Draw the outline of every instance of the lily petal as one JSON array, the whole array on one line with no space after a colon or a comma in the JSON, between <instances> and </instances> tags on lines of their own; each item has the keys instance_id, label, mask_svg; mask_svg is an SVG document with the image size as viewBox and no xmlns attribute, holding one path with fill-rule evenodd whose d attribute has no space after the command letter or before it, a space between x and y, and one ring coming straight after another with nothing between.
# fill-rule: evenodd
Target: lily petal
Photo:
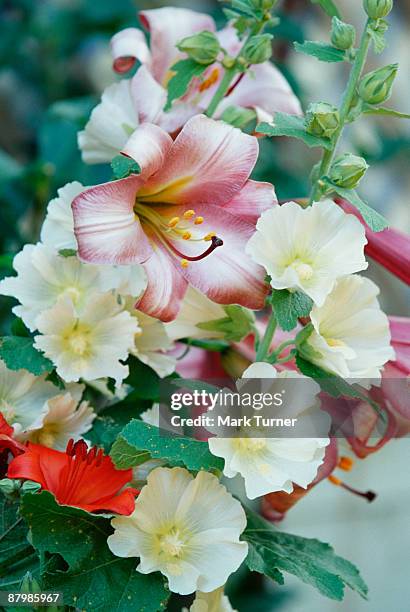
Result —
<instances>
[{"instance_id":1,"label":"lily petal","mask_svg":"<svg viewBox=\"0 0 410 612\"><path fill-rule=\"evenodd\" d=\"M255 224L260 216L264 212L273 206L278 204L278 202L274 188L270 183L248 180L238 194L223 207L224 210L236 215L240 216L242 220Z\"/></svg>"},{"instance_id":2,"label":"lily petal","mask_svg":"<svg viewBox=\"0 0 410 612\"><path fill-rule=\"evenodd\" d=\"M139 165L141 169L141 173L139 177L145 179L160 170L173 143L172 139L169 134L156 125L149 123L145 123L138 127L128 140L123 148L122 153L134 159Z\"/></svg>"},{"instance_id":3,"label":"lily petal","mask_svg":"<svg viewBox=\"0 0 410 612\"><path fill-rule=\"evenodd\" d=\"M166 162L161 170L149 179L139 195L148 202L157 202L175 204L186 204L207 203L219 206L229 201L241 190L253 169L257 159L259 149L258 140L223 122L217 122L201 114L190 119L177 137L169 151Z\"/></svg>"},{"instance_id":4,"label":"lily petal","mask_svg":"<svg viewBox=\"0 0 410 612\"><path fill-rule=\"evenodd\" d=\"M154 78L148 68L142 64L131 81L131 89L132 95L138 114L141 123L148 122L158 124L164 108L167 98L167 90L159 84Z\"/></svg>"},{"instance_id":5,"label":"lily petal","mask_svg":"<svg viewBox=\"0 0 410 612\"><path fill-rule=\"evenodd\" d=\"M203 30L215 31L215 24L213 20L210 16L187 9L170 7L143 11L140 12L140 20L143 26L149 30L151 36L152 60L152 71L156 80L162 83L166 77L170 67L176 62L181 55L177 49L175 44L185 37Z\"/></svg>"},{"instance_id":6,"label":"lily petal","mask_svg":"<svg viewBox=\"0 0 410 612\"><path fill-rule=\"evenodd\" d=\"M124 264L141 263L147 260L152 253L152 249L133 210L137 191L143 182L140 177L131 176L125 179L96 186L85 191L75 198L72 205L74 220L74 228L79 250L79 256L82 261L104 264Z\"/></svg>"},{"instance_id":7,"label":"lily petal","mask_svg":"<svg viewBox=\"0 0 410 612\"><path fill-rule=\"evenodd\" d=\"M134 65L137 59L143 64L151 62L151 54L145 39L144 33L140 30L136 28L127 28L115 34L111 40L111 50L113 57L113 69L118 73L124 73L129 71Z\"/></svg>"}]
</instances>

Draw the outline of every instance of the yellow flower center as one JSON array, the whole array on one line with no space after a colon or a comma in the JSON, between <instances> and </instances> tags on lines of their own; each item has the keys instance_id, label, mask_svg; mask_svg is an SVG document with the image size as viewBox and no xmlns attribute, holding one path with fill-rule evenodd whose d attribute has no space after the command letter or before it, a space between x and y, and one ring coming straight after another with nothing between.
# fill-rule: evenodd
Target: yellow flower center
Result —
<instances>
[{"instance_id":1,"label":"yellow flower center","mask_svg":"<svg viewBox=\"0 0 410 612\"><path fill-rule=\"evenodd\" d=\"M80 356L84 356L88 353L91 346L90 330L87 325L80 325L77 323L75 327L70 329L66 334L64 338L67 347L70 351L76 355Z\"/></svg>"},{"instance_id":2,"label":"yellow flower center","mask_svg":"<svg viewBox=\"0 0 410 612\"><path fill-rule=\"evenodd\" d=\"M179 530L173 527L169 532L165 534L160 537L160 548L163 553L168 557L179 557L184 547L184 543L181 537L181 534Z\"/></svg>"},{"instance_id":3,"label":"yellow flower center","mask_svg":"<svg viewBox=\"0 0 410 612\"><path fill-rule=\"evenodd\" d=\"M266 441L261 438L238 438L234 440L234 442L236 447L239 452L252 453L256 453L262 450L266 447Z\"/></svg>"},{"instance_id":4,"label":"yellow flower center","mask_svg":"<svg viewBox=\"0 0 410 612\"><path fill-rule=\"evenodd\" d=\"M298 276L301 281L307 281L311 279L314 273L312 266L298 259L297 259L290 265L296 272Z\"/></svg>"},{"instance_id":5,"label":"yellow flower center","mask_svg":"<svg viewBox=\"0 0 410 612\"><path fill-rule=\"evenodd\" d=\"M330 347L346 347L346 343L343 341L339 339L331 338L326 339L326 341Z\"/></svg>"}]
</instances>

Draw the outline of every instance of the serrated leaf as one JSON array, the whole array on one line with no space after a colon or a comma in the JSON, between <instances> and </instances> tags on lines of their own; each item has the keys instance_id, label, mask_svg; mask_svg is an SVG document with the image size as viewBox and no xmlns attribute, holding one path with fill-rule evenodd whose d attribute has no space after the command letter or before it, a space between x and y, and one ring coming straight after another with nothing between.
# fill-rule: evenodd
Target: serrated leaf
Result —
<instances>
[{"instance_id":1,"label":"serrated leaf","mask_svg":"<svg viewBox=\"0 0 410 612\"><path fill-rule=\"evenodd\" d=\"M240 129L244 128L251 122L255 120L257 116L255 111L252 109L248 109L234 106L230 106L225 109L220 118L222 120L231 125Z\"/></svg>"},{"instance_id":2,"label":"serrated leaf","mask_svg":"<svg viewBox=\"0 0 410 612\"><path fill-rule=\"evenodd\" d=\"M367 31L372 41L374 50L376 54L381 54L386 47L387 43L385 38L385 34L389 26L388 22L382 19L376 21L369 24Z\"/></svg>"},{"instance_id":3,"label":"serrated leaf","mask_svg":"<svg viewBox=\"0 0 410 612\"><path fill-rule=\"evenodd\" d=\"M140 174L141 170L140 166L136 161L131 158L121 154L113 158L111 165L115 179L120 179L125 178L133 174Z\"/></svg>"},{"instance_id":4,"label":"serrated leaf","mask_svg":"<svg viewBox=\"0 0 410 612\"><path fill-rule=\"evenodd\" d=\"M294 42L294 44L296 51L314 57L319 60L324 62L333 63L347 61L346 51L338 49L326 43L313 41L306 41L303 43Z\"/></svg>"},{"instance_id":5,"label":"serrated leaf","mask_svg":"<svg viewBox=\"0 0 410 612\"><path fill-rule=\"evenodd\" d=\"M343 188L333 185L332 187L334 192L352 204L360 213L366 223L373 232L380 232L389 227L389 223L385 217L370 207L367 203L362 200L355 190Z\"/></svg>"},{"instance_id":6,"label":"serrated leaf","mask_svg":"<svg viewBox=\"0 0 410 612\"><path fill-rule=\"evenodd\" d=\"M336 555L330 545L316 540L281 532L253 511L245 508L247 516L247 527L241 537L249 543L249 552L246 562L250 570L264 574L283 584L282 570L292 574L314 587L324 596L339 601L343 599L345 586L349 587L365 599L368 590L357 568L350 562Z\"/></svg>"},{"instance_id":7,"label":"serrated leaf","mask_svg":"<svg viewBox=\"0 0 410 612\"><path fill-rule=\"evenodd\" d=\"M153 573L148 576L143 575L136 571L137 559L132 558L124 559L114 556L108 548L107 538L113 531L109 520L72 507L58 505L50 493L44 491L39 494L24 494L21 505L21 511L30 528L33 545L42 555L60 555L68 565L68 570L59 569L57 561L46 570L42 577L42 585L44 589L63 592L65 604L87 612L156 612L164 607L169 595L160 573Z\"/></svg>"},{"instance_id":8,"label":"serrated leaf","mask_svg":"<svg viewBox=\"0 0 410 612\"><path fill-rule=\"evenodd\" d=\"M200 77L208 67L207 65L200 64L191 59L184 59L179 61L171 67L171 71L175 73L170 80L168 84L168 96L165 108L164 107L165 112L170 110L174 101L184 96L191 82L194 77Z\"/></svg>"},{"instance_id":9,"label":"serrated leaf","mask_svg":"<svg viewBox=\"0 0 410 612\"><path fill-rule=\"evenodd\" d=\"M279 112L275 113L273 123L263 123L258 125L256 129L257 133L265 134L269 136L284 136L296 138L301 140L310 147L319 147L331 150L332 144L329 139L317 137L307 132L305 127L304 118Z\"/></svg>"},{"instance_id":10,"label":"serrated leaf","mask_svg":"<svg viewBox=\"0 0 410 612\"><path fill-rule=\"evenodd\" d=\"M334 0L311 0L313 4L317 4L321 6L321 8L331 17L337 16L340 20L341 19L341 15L337 7L333 1Z\"/></svg>"},{"instance_id":11,"label":"serrated leaf","mask_svg":"<svg viewBox=\"0 0 410 612\"><path fill-rule=\"evenodd\" d=\"M383 107L375 107L370 105L366 105L362 110L363 114L381 116L390 116L398 118L410 119L410 115L396 110Z\"/></svg>"},{"instance_id":12,"label":"serrated leaf","mask_svg":"<svg viewBox=\"0 0 410 612\"><path fill-rule=\"evenodd\" d=\"M40 352L33 347L34 339L30 337L6 336L0 340L0 357L5 363L8 368L12 370L17 370L24 369L37 376L51 372L54 368L53 363Z\"/></svg>"},{"instance_id":13,"label":"serrated leaf","mask_svg":"<svg viewBox=\"0 0 410 612\"><path fill-rule=\"evenodd\" d=\"M209 450L207 442L200 441L186 437L161 434L159 428L150 425L140 420L132 420L122 431L119 437L113 446L110 455L117 467L121 469L132 467L140 462L143 452L147 452L153 459L161 459L172 465L183 465L191 470L198 471L202 469L208 470L215 469L221 470L223 466L223 460L212 455Z\"/></svg>"},{"instance_id":14,"label":"serrated leaf","mask_svg":"<svg viewBox=\"0 0 410 612\"><path fill-rule=\"evenodd\" d=\"M291 292L287 290L273 290L269 300L273 308L276 319L280 327L285 331L292 331L296 326L300 317L308 317L313 306L313 300L305 294L299 291Z\"/></svg>"}]
</instances>

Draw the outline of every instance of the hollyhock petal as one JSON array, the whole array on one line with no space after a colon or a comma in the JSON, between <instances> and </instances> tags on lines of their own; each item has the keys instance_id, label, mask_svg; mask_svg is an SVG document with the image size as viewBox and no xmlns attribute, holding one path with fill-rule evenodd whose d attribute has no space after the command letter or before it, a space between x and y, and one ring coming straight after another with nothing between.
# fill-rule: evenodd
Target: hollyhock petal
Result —
<instances>
[{"instance_id":1,"label":"hollyhock petal","mask_svg":"<svg viewBox=\"0 0 410 612\"><path fill-rule=\"evenodd\" d=\"M72 205L74 218L75 233L79 248L79 257L84 261L105 264L123 264L140 263L147 260L153 251L133 210L136 194L143 181L140 177L132 177L96 186L85 191L75 198Z\"/></svg>"},{"instance_id":2,"label":"hollyhock petal","mask_svg":"<svg viewBox=\"0 0 410 612\"><path fill-rule=\"evenodd\" d=\"M254 226L226 211L222 207L207 205L195 205L196 214L205 218L200 227L202 236L212 232L223 240L224 244L202 260L190 262L187 268L181 268L181 273L188 282L215 302L222 304L238 304L253 309L263 309L267 291L264 281L265 273L262 267L256 264L245 253L245 245L254 231ZM174 242L175 247L183 250L184 254L193 257L197 256L205 250L211 243L203 241L194 242L187 240L181 245L181 241ZM168 214L172 213L177 216L182 216L184 208L170 207Z\"/></svg>"},{"instance_id":3,"label":"hollyhock petal","mask_svg":"<svg viewBox=\"0 0 410 612\"><path fill-rule=\"evenodd\" d=\"M113 57L113 67L116 72L121 73L128 72L134 65L137 59L143 64L151 62L151 54L147 45L143 31L136 28L127 28L115 34L111 40L111 50Z\"/></svg>"},{"instance_id":4,"label":"hollyhock petal","mask_svg":"<svg viewBox=\"0 0 410 612\"><path fill-rule=\"evenodd\" d=\"M151 236L152 253L149 259L143 264L148 280L148 285L146 290L141 299L137 302L136 307L146 314L166 322L173 320L179 311L182 300L186 292L188 284L180 272L171 260L172 256L160 241L153 236Z\"/></svg>"},{"instance_id":5,"label":"hollyhock petal","mask_svg":"<svg viewBox=\"0 0 410 612\"><path fill-rule=\"evenodd\" d=\"M140 198L148 202L158 202L174 204L186 204L207 203L219 206L229 201L241 190L248 178L256 162L259 148L257 139L223 122L217 122L202 115L198 115L189 120L172 145L163 168L148 180L140 192Z\"/></svg>"},{"instance_id":6,"label":"hollyhock petal","mask_svg":"<svg viewBox=\"0 0 410 612\"><path fill-rule=\"evenodd\" d=\"M141 23L149 30L151 39L152 57L152 63L151 67L153 75L157 81L162 83L166 77L170 67L176 62L181 55L176 48L176 43L187 36L203 30L215 31L215 24L213 20L210 16L187 9L170 7L163 7L165 8L141 11L140 16Z\"/></svg>"},{"instance_id":7,"label":"hollyhock petal","mask_svg":"<svg viewBox=\"0 0 410 612\"><path fill-rule=\"evenodd\" d=\"M139 178L146 179L159 170L160 170L173 143L172 139L169 134L156 125L149 123L144 123L134 132L128 140L123 148L122 153L132 158L139 164L141 171Z\"/></svg>"},{"instance_id":8,"label":"hollyhock petal","mask_svg":"<svg viewBox=\"0 0 410 612\"><path fill-rule=\"evenodd\" d=\"M223 206L224 210L239 216L243 220L255 224L262 213L278 203L275 191L273 187L270 183L260 182L248 180L239 193L230 200L227 204Z\"/></svg>"},{"instance_id":9,"label":"hollyhock petal","mask_svg":"<svg viewBox=\"0 0 410 612\"><path fill-rule=\"evenodd\" d=\"M266 113L268 113L272 120L274 112L284 112L290 114L301 115L302 111L299 101L293 92L289 84L285 78L275 66L269 62L252 66L250 73L245 76L228 96L223 101L218 109L218 114L224 111L227 107L232 106L259 108Z\"/></svg>"}]
</instances>

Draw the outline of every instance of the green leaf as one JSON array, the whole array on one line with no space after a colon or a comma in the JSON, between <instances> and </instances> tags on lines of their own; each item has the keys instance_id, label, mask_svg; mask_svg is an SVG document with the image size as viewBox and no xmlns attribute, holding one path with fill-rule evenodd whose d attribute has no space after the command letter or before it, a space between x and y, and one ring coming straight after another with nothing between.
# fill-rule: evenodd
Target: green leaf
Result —
<instances>
[{"instance_id":1,"label":"green leaf","mask_svg":"<svg viewBox=\"0 0 410 612\"><path fill-rule=\"evenodd\" d=\"M118 468L125 469L142 463L143 453L148 453L152 458L161 459L172 465L183 465L191 470L198 471L202 469L208 470L215 469L221 470L223 466L223 460L212 455L209 450L207 442L200 441L182 436L161 435L159 428L150 425L140 420L132 420L122 431L119 437L113 446L110 455Z\"/></svg>"},{"instance_id":2,"label":"green leaf","mask_svg":"<svg viewBox=\"0 0 410 612\"><path fill-rule=\"evenodd\" d=\"M311 298L302 292L291 292L287 290L273 290L272 294L269 299L269 301L273 308L275 316L280 327L285 331L292 331L296 326L300 317L308 317L313 306L313 302Z\"/></svg>"},{"instance_id":3,"label":"green leaf","mask_svg":"<svg viewBox=\"0 0 410 612\"><path fill-rule=\"evenodd\" d=\"M379 232L385 229L389 226L389 223L385 217L373 209L366 203L362 200L355 190L348 189L339 187L330 183L332 186L333 191L353 205L359 211L367 225L369 226L372 231Z\"/></svg>"},{"instance_id":4,"label":"green leaf","mask_svg":"<svg viewBox=\"0 0 410 612\"><path fill-rule=\"evenodd\" d=\"M372 41L374 50L376 54L381 54L386 47L386 41L385 34L389 26L388 22L382 19L379 19L369 24L367 31Z\"/></svg>"},{"instance_id":5,"label":"green leaf","mask_svg":"<svg viewBox=\"0 0 410 612\"><path fill-rule=\"evenodd\" d=\"M334 0L311 0L313 4L319 4L324 11L331 17L337 16L340 20L341 19L341 15L337 7L333 1Z\"/></svg>"},{"instance_id":6,"label":"green leaf","mask_svg":"<svg viewBox=\"0 0 410 612\"><path fill-rule=\"evenodd\" d=\"M375 107L371 105L365 105L362 111L364 114L380 116L390 116L398 118L410 119L410 114L403 113L393 109L382 107Z\"/></svg>"},{"instance_id":7,"label":"green leaf","mask_svg":"<svg viewBox=\"0 0 410 612\"><path fill-rule=\"evenodd\" d=\"M33 347L34 339L30 337L6 336L0 340L0 357L5 363L8 368L12 370L17 370L24 369L37 376L39 376L45 373L50 373L54 368L53 363L40 352Z\"/></svg>"},{"instance_id":8,"label":"green leaf","mask_svg":"<svg viewBox=\"0 0 410 612\"><path fill-rule=\"evenodd\" d=\"M296 138L301 140L310 147L320 147L331 150L332 146L330 139L318 137L308 133L305 127L304 118L279 112L276 112L274 116L274 123L263 123L257 126L256 132L268 135L269 136L284 136Z\"/></svg>"},{"instance_id":9,"label":"green leaf","mask_svg":"<svg viewBox=\"0 0 410 612\"><path fill-rule=\"evenodd\" d=\"M229 348L230 344L224 340L212 339L205 339L203 340L190 338L185 342L190 346L201 348L208 351L215 352L223 352Z\"/></svg>"},{"instance_id":10,"label":"green leaf","mask_svg":"<svg viewBox=\"0 0 410 612\"><path fill-rule=\"evenodd\" d=\"M109 520L72 507L58 505L50 493L44 491L39 494L27 494L22 498L21 511L30 528L33 545L42 555L60 555L69 567L65 571L58 569L58 558L54 557L54 564L43 574L42 585L44 589L63 592L65 604L89 612L156 612L164 607L169 595L159 572L145 576L136 571L137 559L132 558L124 559L114 556L108 548L107 538L113 531Z\"/></svg>"},{"instance_id":11,"label":"green leaf","mask_svg":"<svg viewBox=\"0 0 410 612\"><path fill-rule=\"evenodd\" d=\"M264 574L283 585L282 570L294 575L304 582L314 587L323 595L331 599L341 601L344 596L344 589L346 585L366 599L368 589L357 568L350 562L336 555L330 545L316 540L281 532L254 512L246 509L248 524L242 537L249 543L249 552L246 562L250 570Z\"/></svg>"},{"instance_id":12,"label":"green leaf","mask_svg":"<svg viewBox=\"0 0 410 612\"><path fill-rule=\"evenodd\" d=\"M133 174L140 174L141 169L137 162L131 158L121 154L113 158L111 165L115 179L120 179L125 178Z\"/></svg>"},{"instance_id":13,"label":"green leaf","mask_svg":"<svg viewBox=\"0 0 410 612\"><path fill-rule=\"evenodd\" d=\"M227 123L237 128L242 129L246 127L250 122L254 121L257 117L256 112L252 109L248 109L235 106L230 106L225 109L220 118Z\"/></svg>"},{"instance_id":14,"label":"green leaf","mask_svg":"<svg viewBox=\"0 0 410 612\"><path fill-rule=\"evenodd\" d=\"M27 527L23 519L19 514L19 504L18 500L11 500L2 495L0 497L0 586L12 590L18 590L18 586L25 573L29 570L34 571L38 568L38 557L34 550L29 544L27 538Z\"/></svg>"},{"instance_id":15,"label":"green leaf","mask_svg":"<svg viewBox=\"0 0 410 612\"><path fill-rule=\"evenodd\" d=\"M314 57L318 60L331 63L347 61L347 56L345 51L334 47L326 43L311 41L305 41L303 44L296 42L294 44L296 51Z\"/></svg>"},{"instance_id":16,"label":"green leaf","mask_svg":"<svg viewBox=\"0 0 410 612\"><path fill-rule=\"evenodd\" d=\"M130 356L127 362L129 369L129 376L125 379L124 383L134 388L134 398L155 400L159 399L160 393L160 378L153 369L143 363L134 356Z\"/></svg>"},{"instance_id":17,"label":"green leaf","mask_svg":"<svg viewBox=\"0 0 410 612\"><path fill-rule=\"evenodd\" d=\"M231 342L238 342L251 333L254 327L255 319L253 312L238 305L229 305L224 307L227 316L219 319L196 324L198 328L204 330L215 331L223 333L225 339Z\"/></svg>"},{"instance_id":18,"label":"green leaf","mask_svg":"<svg viewBox=\"0 0 410 612\"><path fill-rule=\"evenodd\" d=\"M168 83L168 96L166 105L164 110L168 112L171 108L174 100L181 98L186 93L191 82L194 77L200 77L208 67L208 65L200 64L191 59L182 59L171 67L171 71L175 73Z\"/></svg>"}]
</instances>

